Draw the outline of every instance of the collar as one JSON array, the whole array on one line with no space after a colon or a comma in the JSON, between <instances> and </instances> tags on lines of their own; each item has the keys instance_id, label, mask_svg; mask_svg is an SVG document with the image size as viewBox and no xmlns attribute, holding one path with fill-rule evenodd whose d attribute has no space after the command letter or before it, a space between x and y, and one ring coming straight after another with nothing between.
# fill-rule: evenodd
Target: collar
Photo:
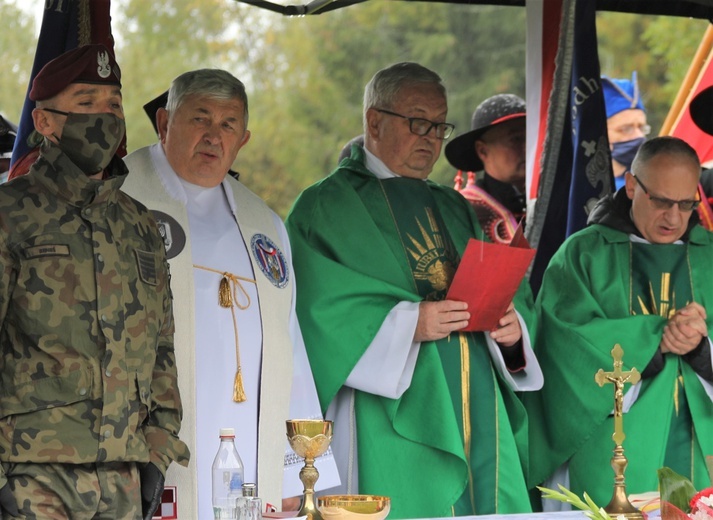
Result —
<instances>
[{"instance_id":1,"label":"collar","mask_svg":"<svg viewBox=\"0 0 713 520\"><path fill-rule=\"evenodd\" d=\"M479 176L476 182L477 186L481 188L495 198L499 202L507 208L511 213L520 215L525 212L526 203L524 194L520 193L513 185L499 180L491 176L487 172L483 171L482 177Z\"/></svg>"},{"instance_id":2,"label":"collar","mask_svg":"<svg viewBox=\"0 0 713 520\"><path fill-rule=\"evenodd\" d=\"M398 177L403 177L395 173L388 168L383 161L371 152L365 147L363 148L365 155L364 164L369 171L373 173L374 176L381 180Z\"/></svg>"},{"instance_id":3,"label":"collar","mask_svg":"<svg viewBox=\"0 0 713 520\"><path fill-rule=\"evenodd\" d=\"M45 139L40 148L40 155L28 174L36 181L58 197L77 207L95 206L116 201L117 194L125 179L128 171L122 159L115 155L105 170L107 177L101 180L91 179L72 162L57 145Z\"/></svg>"},{"instance_id":4,"label":"collar","mask_svg":"<svg viewBox=\"0 0 713 520\"><path fill-rule=\"evenodd\" d=\"M188 202L188 195L181 179L171 166L160 143L156 143L149 148L154 167L161 182L168 195L175 200L186 206ZM228 180L227 173L221 184L232 213L235 214L236 206L232 188Z\"/></svg>"}]
</instances>

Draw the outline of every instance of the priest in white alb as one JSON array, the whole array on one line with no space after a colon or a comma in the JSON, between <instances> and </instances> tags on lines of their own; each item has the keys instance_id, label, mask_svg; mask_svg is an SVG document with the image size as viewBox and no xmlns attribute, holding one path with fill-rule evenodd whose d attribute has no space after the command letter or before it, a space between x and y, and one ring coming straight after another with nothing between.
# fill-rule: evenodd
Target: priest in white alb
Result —
<instances>
[{"instance_id":1,"label":"priest in white alb","mask_svg":"<svg viewBox=\"0 0 713 520\"><path fill-rule=\"evenodd\" d=\"M295 313L295 282L288 239L281 219L258 197L228 173L240 149L249 141L247 96L242 81L219 69L202 69L181 74L172 83L165 108L159 108L155 115L160 142L132 153L125 160L131 172L123 189L146 205L155 215L163 234L171 269L176 327L175 347L184 411L182 437L193 453L189 470L169 472L166 485L176 485L179 518L212 518L211 465L219 446L219 428L232 427L236 433L235 442L245 468L245 482L257 482L258 497L281 510L281 500L303 492L298 475L301 464L286 444L285 420L289 418L321 418L314 383ZM316 488L323 489L339 484L331 452L317 461L320 477Z\"/></svg>"}]
</instances>

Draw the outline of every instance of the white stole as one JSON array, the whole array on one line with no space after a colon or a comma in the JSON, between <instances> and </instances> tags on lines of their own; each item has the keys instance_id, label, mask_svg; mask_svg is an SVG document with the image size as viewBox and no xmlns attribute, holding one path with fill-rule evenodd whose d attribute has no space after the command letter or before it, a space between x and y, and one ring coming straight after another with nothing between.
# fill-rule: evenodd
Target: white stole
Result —
<instances>
[{"instance_id":1,"label":"white stole","mask_svg":"<svg viewBox=\"0 0 713 520\"><path fill-rule=\"evenodd\" d=\"M138 150L124 159L130 172L122 189L154 211L159 211L171 216L186 233L185 249L177 256L170 259L176 328L175 344L179 381L184 411L180 437L189 447L193 455L187 471L172 464L169 468L166 485L175 485L178 489L179 519L198 519L196 500L198 486L210 488L210 475L201 475L199 483L196 464L196 378L195 321L195 298L194 275L188 217L185 206L185 195L180 192L180 184L172 171L173 179L156 171L169 166L160 145L156 145ZM276 287L261 270L254 255L249 254L260 300L252 305L259 305L262 324L262 369L260 375L257 464L261 471L257 477L258 492L264 503L268 502L280 507L282 496L282 471L285 441L285 420L288 416L292 376L292 342L288 331L294 276L289 271L287 283L283 288ZM222 184L244 241L249 250L252 237L258 234L266 235L285 253L285 248L274 224L272 213L262 200L234 179L227 177ZM225 362L235 366L234 354ZM215 435L215 452L218 444L216 430ZM201 511L207 511L202 504Z\"/></svg>"}]
</instances>

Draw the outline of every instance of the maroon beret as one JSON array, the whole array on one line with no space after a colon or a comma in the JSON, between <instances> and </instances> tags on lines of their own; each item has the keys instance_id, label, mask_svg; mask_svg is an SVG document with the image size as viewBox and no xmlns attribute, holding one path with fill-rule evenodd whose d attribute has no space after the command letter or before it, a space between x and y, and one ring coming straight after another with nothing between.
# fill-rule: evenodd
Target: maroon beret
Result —
<instances>
[{"instance_id":1,"label":"maroon beret","mask_svg":"<svg viewBox=\"0 0 713 520\"><path fill-rule=\"evenodd\" d=\"M47 63L34 78L29 96L32 101L39 101L51 98L63 91L66 87L73 83L105 84L121 86L121 74L120 69L112 53L103 45L93 44L79 47L68 51Z\"/></svg>"}]
</instances>

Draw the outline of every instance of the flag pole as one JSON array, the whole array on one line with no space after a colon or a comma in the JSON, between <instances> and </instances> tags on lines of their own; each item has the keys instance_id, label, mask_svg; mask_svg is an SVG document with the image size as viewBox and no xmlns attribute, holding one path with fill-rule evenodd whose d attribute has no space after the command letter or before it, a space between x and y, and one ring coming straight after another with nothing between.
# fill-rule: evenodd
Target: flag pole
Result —
<instances>
[{"instance_id":1,"label":"flag pole","mask_svg":"<svg viewBox=\"0 0 713 520\"><path fill-rule=\"evenodd\" d=\"M674 135L683 137L679 131L680 126L686 124L684 117L694 95L699 89L701 81L709 82L710 78L706 79L713 57L713 26L709 25L705 32L672 106L664 122L659 136ZM701 203L697 211L702 225L707 229L713 231L713 209L700 183L698 189ZM700 157L701 153L700 147L701 141L696 139L686 140L694 147ZM711 139L707 135L706 140Z\"/></svg>"},{"instance_id":2,"label":"flag pole","mask_svg":"<svg viewBox=\"0 0 713 520\"><path fill-rule=\"evenodd\" d=\"M27 90L13 150L9 179L25 174L34 162L39 152L39 143L30 137L37 137L31 115L36 103L28 98L33 80L45 64L69 50L92 43L105 45L110 52L114 54L114 41L111 33L110 0L64 0L60 2L45 2L41 26ZM118 152L121 156L125 155L125 137Z\"/></svg>"},{"instance_id":3,"label":"flag pole","mask_svg":"<svg viewBox=\"0 0 713 520\"><path fill-rule=\"evenodd\" d=\"M671 135L686 108L703 72L707 69L707 65L713 56L713 25L709 25L706 30L674 101L665 119L659 134L661 136Z\"/></svg>"}]
</instances>

